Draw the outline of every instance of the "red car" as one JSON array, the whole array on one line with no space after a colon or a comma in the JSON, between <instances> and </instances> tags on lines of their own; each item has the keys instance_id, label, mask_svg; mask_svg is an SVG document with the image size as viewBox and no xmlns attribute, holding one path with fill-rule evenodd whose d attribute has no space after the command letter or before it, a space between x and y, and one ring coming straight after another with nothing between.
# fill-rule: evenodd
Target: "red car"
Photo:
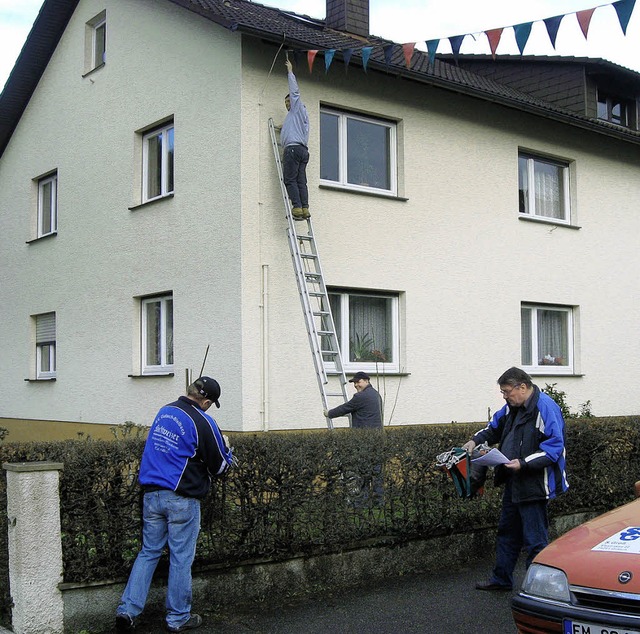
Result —
<instances>
[{"instance_id":1,"label":"red car","mask_svg":"<svg viewBox=\"0 0 640 634\"><path fill-rule=\"evenodd\" d=\"M539 554L528 569L520 591L512 600L512 611L519 634L640 634L640 498L581 525L554 541ZM636 496L640 488L637 482Z\"/></svg>"}]
</instances>

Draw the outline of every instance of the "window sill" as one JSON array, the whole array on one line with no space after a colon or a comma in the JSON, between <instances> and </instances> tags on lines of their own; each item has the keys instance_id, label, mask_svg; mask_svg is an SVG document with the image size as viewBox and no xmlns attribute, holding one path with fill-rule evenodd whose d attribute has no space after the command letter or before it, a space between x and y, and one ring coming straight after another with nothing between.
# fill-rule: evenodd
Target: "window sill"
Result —
<instances>
[{"instance_id":1,"label":"window sill","mask_svg":"<svg viewBox=\"0 0 640 634\"><path fill-rule=\"evenodd\" d=\"M26 382L35 383L50 382L54 382L57 380L56 377L51 377L43 378L45 377L41 378L25 378L24 381Z\"/></svg>"},{"instance_id":2,"label":"window sill","mask_svg":"<svg viewBox=\"0 0 640 634\"><path fill-rule=\"evenodd\" d=\"M553 225L554 229L557 228L563 228L577 230L581 229L581 226L564 223L556 221L552 219L548 219L540 217L533 216L526 214L519 214L519 220L527 222L540 223L540 224Z\"/></svg>"},{"instance_id":3,"label":"window sill","mask_svg":"<svg viewBox=\"0 0 640 634\"><path fill-rule=\"evenodd\" d=\"M166 372L168 373L145 374L132 374L126 375L130 378L135 379L163 378L175 376L175 372Z\"/></svg>"},{"instance_id":4,"label":"window sill","mask_svg":"<svg viewBox=\"0 0 640 634\"><path fill-rule=\"evenodd\" d=\"M168 199L172 199L175 195L171 193L164 196L157 198L151 199L153 200L148 201L128 207L128 211L136 211L144 207L148 207L167 200Z\"/></svg>"},{"instance_id":5,"label":"window sill","mask_svg":"<svg viewBox=\"0 0 640 634\"><path fill-rule=\"evenodd\" d=\"M320 184L318 188L342 192L344 193L368 196L406 202L410 199L391 193L385 193L358 189L354 189L344 186L336 184L337 185Z\"/></svg>"},{"instance_id":6,"label":"window sill","mask_svg":"<svg viewBox=\"0 0 640 634\"><path fill-rule=\"evenodd\" d=\"M57 231L44 235L27 241L26 240L26 244L30 244L44 240L57 236Z\"/></svg>"},{"instance_id":7,"label":"window sill","mask_svg":"<svg viewBox=\"0 0 640 634\"><path fill-rule=\"evenodd\" d=\"M106 63L102 61L102 63L93 68L84 74L83 73L82 78L85 78L96 72L104 67Z\"/></svg>"}]
</instances>

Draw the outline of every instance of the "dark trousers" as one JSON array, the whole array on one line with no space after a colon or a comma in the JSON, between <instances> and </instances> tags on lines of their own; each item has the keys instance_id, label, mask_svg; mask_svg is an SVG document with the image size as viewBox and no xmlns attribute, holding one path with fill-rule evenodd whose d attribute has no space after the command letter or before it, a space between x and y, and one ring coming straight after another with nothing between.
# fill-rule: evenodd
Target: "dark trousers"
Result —
<instances>
[{"instance_id":1,"label":"dark trousers","mask_svg":"<svg viewBox=\"0 0 640 634\"><path fill-rule=\"evenodd\" d=\"M542 500L515 504L512 500L512 491L511 482L506 483L503 497L502 508L498 526L496 549L496 561L491 581L499 584L513 586L513 573L521 551L524 549L527 553L526 566L530 565L533 559L548 543L548 533L547 500Z\"/></svg>"},{"instance_id":2,"label":"dark trousers","mask_svg":"<svg viewBox=\"0 0 640 634\"><path fill-rule=\"evenodd\" d=\"M307 148L302 145L290 145L284 148L282 165L283 167L283 177L286 188L293 207L303 207L308 208L309 204L306 172L306 168L309 160L309 153Z\"/></svg>"}]
</instances>

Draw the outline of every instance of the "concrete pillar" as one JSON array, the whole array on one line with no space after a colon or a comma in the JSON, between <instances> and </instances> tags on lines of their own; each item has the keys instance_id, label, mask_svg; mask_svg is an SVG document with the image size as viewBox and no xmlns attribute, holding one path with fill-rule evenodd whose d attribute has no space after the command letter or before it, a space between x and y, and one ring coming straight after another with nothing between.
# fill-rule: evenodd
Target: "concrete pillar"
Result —
<instances>
[{"instance_id":1,"label":"concrete pillar","mask_svg":"<svg viewBox=\"0 0 640 634\"><path fill-rule=\"evenodd\" d=\"M3 467L7 473L7 497L9 572L10 590L14 606L12 610L12 626L15 634L64 634L63 597L58 585L63 579L60 513L59 472L63 467L63 463L44 462L4 463Z\"/></svg>"}]
</instances>

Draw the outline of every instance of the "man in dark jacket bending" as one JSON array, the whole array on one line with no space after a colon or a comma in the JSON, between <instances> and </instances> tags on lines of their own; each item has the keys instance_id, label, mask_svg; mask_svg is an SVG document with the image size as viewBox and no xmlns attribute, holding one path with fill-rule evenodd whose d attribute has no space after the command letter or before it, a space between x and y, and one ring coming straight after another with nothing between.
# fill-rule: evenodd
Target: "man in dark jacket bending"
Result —
<instances>
[{"instance_id":1,"label":"man in dark jacket bending","mask_svg":"<svg viewBox=\"0 0 640 634\"><path fill-rule=\"evenodd\" d=\"M505 485L496 543L496 563L489 582L476 584L476 589L488 591L507 591L512 589L514 569L522 548L527 551L526 567L548 543L547 502L568 489L565 470L564 422L559 406L536 386L529 375L519 368L511 367L497 381L506 404L495 414L487 426L478 432L462 447L470 452L480 443L497 444L509 462L496 467L496 483Z\"/></svg>"},{"instance_id":2,"label":"man in dark jacket bending","mask_svg":"<svg viewBox=\"0 0 640 634\"><path fill-rule=\"evenodd\" d=\"M348 381L353 383L356 390L356 393L351 400L330 410L324 410L325 417L330 418L334 418L352 414L352 428L382 428L382 403L380 395L370 383L370 377L366 373L359 371Z\"/></svg>"}]
</instances>

